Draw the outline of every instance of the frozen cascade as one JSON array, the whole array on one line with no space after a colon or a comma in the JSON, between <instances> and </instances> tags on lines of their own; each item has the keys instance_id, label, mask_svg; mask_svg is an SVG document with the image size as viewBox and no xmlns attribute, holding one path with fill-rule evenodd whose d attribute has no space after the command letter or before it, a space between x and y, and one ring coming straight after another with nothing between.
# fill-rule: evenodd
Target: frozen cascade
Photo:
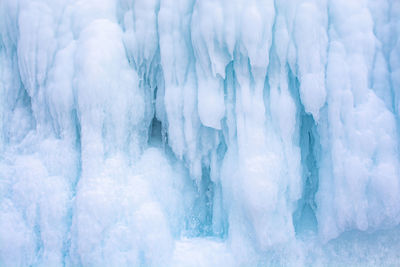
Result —
<instances>
[{"instance_id":1,"label":"frozen cascade","mask_svg":"<svg viewBox=\"0 0 400 267\"><path fill-rule=\"evenodd\" d=\"M400 2L395 0L17 0L0 0L0 266L223 266L400 265L400 81Z\"/></svg>"}]
</instances>

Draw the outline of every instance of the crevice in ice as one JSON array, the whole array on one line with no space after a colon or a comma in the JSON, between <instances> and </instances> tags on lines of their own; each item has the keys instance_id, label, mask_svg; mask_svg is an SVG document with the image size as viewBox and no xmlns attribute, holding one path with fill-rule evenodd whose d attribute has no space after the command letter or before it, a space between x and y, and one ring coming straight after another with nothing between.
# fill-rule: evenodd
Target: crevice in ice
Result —
<instances>
[{"instance_id":1,"label":"crevice in ice","mask_svg":"<svg viewBox=\"0 0 400 267\"><path fill-rule=\"evenodd\" d=\"M163 143L162 126L161 121L160 121L154 116L151 123L150 127L149 132L148 142L150 146L160 147Z\"/></svg>"},{"instance_id":2,"label":"crevice in ice","mask_svg":"<svg viewBox=\"0 0 400 267\"><path fill-rule=\"evenodd\" d=\"M316 233L318 230L318 224L315 212L317 208L315 197L318 190L319 180L319 176L318 155L320 148L319 136L316 123L312 114L306 113L304 106L300 103L299 88L299 82L290 70L289 73L289 87L292 94L297 100L298 106L300 107L299 118L299 127L300 131L299 136L299 142L301 153L302 179L303 186L301 199L297 203L297 208L293 214L293 223L297 235L313 232Z\"/></svg>"},{"instance_id":3,"label":"crevice in ice","mask_svg":"<svg viewBox=\"0 0 400 267\"><path fill-rule=\"evenodd\" d=\"M72 181L70 198L71 200L68 207L66 219L66 237L63 241L62 250L62 260L63 266L66 266L67 261L70 259L71 241L71 231L74 213L74 202L77 191L77 187L80 180L82 171L81 142L81 126L76 109L73 109L72 114L73 120L75 123L75 136L76 140L75 142L75 146L77 153L77 164L76 168L77 168L75 180Z\"/></svg>"},{"instance_id":4,"label":"crevice in ice","mask_svg":"<svg viewBox=\"0 0 400 267\"><path fill-rule=\"evenodd\" d=\"M236 122L235 111L236 105L235 100L236 102L235 77L234 62L232 61L225 67L225 71L224 90L224 94L226 106L226 115L222 122L222 131L227 141L226 143L233 142L237 138L236 133Z\"/></svg>"},{"instance_id":5,"label":"crevice in ice","mask_svg":"<svg viewBox=\"0 0 400 267\"><path fill-rule=\"evenodd\" d=\"M194 185L197 189L197 194L193 208L194 211L191 225L192 231L191 236L200 237L209 237L221 239L227 238L228 230L228 217L224 207L222 186L220 181L219 166L221 165L227 150L227 146L221 130L217 132L213 132L218 136L217 141L214 145L217 147L211 149L207 155L203 156L202 165L202 173L200 182L196 182L194 178L190 178L194 181ZM211 139L214 135L210 134Z\"/></svg>"},{"instance_id":6,"label":"crevice in ice","mask_svg":"<svg viewBox=\"0 0 400 267\"><path fill-rule=\"evenodd\" d=\"M226 210L224 208L223 195L223 191L221 183L219 178L215 177L211 180L214 180L213 189L213 201L212 220L213 236L218 237L223 239L227 237L229 227L228 222L228 218ZM223 161L227 151L227 146L223 135L221 131L219 135L220 137L220 142L216 150L216 163L220 166ZM226 128L226 124L223 122L223 129ZM220 175L215 173L214 176ZM216 166L213 166L215 170ZM218 171L214 170L214 173Z\"/></svg>"},{"instance_id":7,"label":"crevice in ice","mask_svg":"<svg viewBox=\"0 0 400 267\"><path fill-rule=\"evenodd\" d=\"M319 178L318 175L319 168L317 163L319 139L315 122L311 114L306 114L302 109L300 123L301 123L300 130L300 139L301 155L302 169L303 191L301 199L299 200L297 209L293 215L293 221L296 233L299 234L307 232L317 232L318 225L315 213L316 209L315 195L318 189Z\"/></svg>"},{"instance_id":8,"label":"crevice in ice","mask_svg":"<svg viewBox=\"0 0 400 267\"><path fill-rule=\"evenodd\" d=\"M210 167L203 164L202 169L202 176L201 181L198 185L198 190L196 200L195 199L193 210L194 210L193 217L191 221L189 226L192 230L191 231L193 236L212 236L213 234L212 224L213 218L213 209L214 189L215 185L212 181L210 175Z\"/></svg>"},{"instance_id":9,"label":"crevice in ice","mask_svg":"<svg viewBox=\"0 0 400 267\"><path fill-rule=\"evenodd\" d=\"M38 206L36 206L36 216L33 229L34 234L36 242L35 243L35 249L36 261L40 262L41 257L42 259L44 246L41 234L40 217L40 207Z\"/></svg>"}]
</instances>

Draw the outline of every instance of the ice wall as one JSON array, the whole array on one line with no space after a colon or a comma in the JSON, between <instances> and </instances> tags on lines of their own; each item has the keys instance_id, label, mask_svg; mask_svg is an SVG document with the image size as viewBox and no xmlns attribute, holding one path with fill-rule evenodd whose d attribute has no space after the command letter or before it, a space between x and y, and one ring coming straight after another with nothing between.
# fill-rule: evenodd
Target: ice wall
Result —
<instances>
[{"instance_id":1,"label":"ice wall","mask_svg":"<svg viewBox=\"0 0 400 267\"><path fill-rule=\"evenodd\" d=\"M400 257L386 252L399 250L398 227L400 220L400 144L400 3L396 0L234 0L1 0L0 8L0 266L230 266L335 264L354 264L362 262L381 264L400 263ZM346 254L346 247L357 252Z\"/></svg>"}]
</instances>

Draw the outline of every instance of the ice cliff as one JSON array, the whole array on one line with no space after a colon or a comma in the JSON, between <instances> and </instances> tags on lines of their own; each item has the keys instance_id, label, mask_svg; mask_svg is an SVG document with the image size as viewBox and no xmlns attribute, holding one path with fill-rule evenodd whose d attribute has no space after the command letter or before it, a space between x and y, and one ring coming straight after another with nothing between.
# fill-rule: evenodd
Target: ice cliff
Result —
<instances>
[{"instance_id":1,"label":"ice cliff","mask_svg":"<svg viewBox=\"0 0 400 267\"><path fill-rule=\"evenodd\" d=\"M400 0L28 0L0 0L0 266L224 266L381 265L400 264L400 116Z\"/></svg>"}]
</instances>

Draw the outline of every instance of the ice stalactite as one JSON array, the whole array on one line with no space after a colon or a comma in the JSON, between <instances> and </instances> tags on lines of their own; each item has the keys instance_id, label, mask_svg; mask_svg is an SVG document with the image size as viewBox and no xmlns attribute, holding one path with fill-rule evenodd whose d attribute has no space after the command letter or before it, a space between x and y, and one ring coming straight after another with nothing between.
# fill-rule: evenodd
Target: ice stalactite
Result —
<instances>
[{"instance_id":1,"label":"ice stalactite","mask_svg":"<svg viewBox=\"0 0 400 267\"><path fill-rule=\"evenodd\" d=\"M384 259L379 257L383 247L399 248L400 243L389 235L397 233L400 220L400 130L400 45L400 6L397 1L385 0L238 0L234 1L220 0L71 0L2 0L0 7L0 266L171 266L270 265L307 265L314 262L356 263L364 254L350 256L343 253L342 247L361 246L367 251L374 241L378 242L375 255L383 265L400 260L394 254ZM343 254L343 259L335 257L335 251Z\"/></svg>"}]
</instances>

